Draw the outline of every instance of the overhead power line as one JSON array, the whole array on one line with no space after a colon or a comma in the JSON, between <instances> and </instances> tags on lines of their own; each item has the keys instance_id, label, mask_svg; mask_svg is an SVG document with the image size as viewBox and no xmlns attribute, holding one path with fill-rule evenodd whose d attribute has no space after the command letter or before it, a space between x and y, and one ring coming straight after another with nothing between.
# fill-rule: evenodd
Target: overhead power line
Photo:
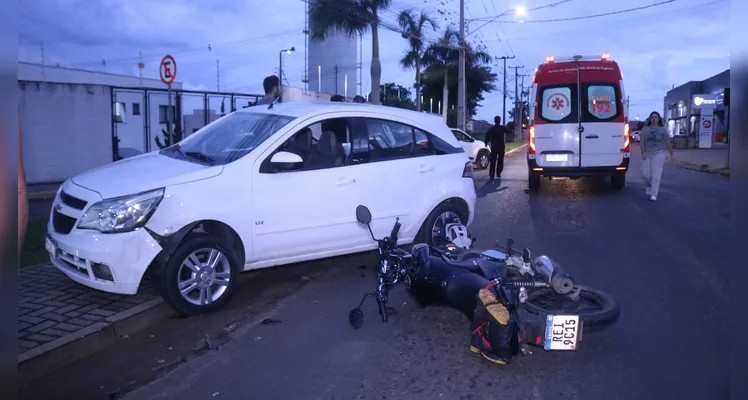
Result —
<instances>
[{"instance_id":1,"label":"overhead power line","mask_svg":"<svg viewBox=\"0 0 748 400\"><path fill-rule=\"evenodd\" d=\"M540 23L557 22L570 21L594 18L620 14L647 9L675 2L676 0L668 0L644 6L610 12L598 14L577 17L563 18L540 20L525 20L521 21L511 20L498 21L498 22L509 23ZM495 17L486 17L486 19L497 18ZM482 18L478 20L486 20Z\"/></svg>"}]
</instances>

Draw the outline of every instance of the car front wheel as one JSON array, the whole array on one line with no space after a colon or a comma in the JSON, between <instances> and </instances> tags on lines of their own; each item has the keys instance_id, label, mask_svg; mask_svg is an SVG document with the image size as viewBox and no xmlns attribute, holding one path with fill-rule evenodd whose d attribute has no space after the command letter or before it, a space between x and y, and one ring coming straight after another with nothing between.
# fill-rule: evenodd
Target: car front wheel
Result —
<instances>
[{"instance_id":1,"label":"car front wheel","mask_svg":"<svg viewBox=\"0 0 748 400\"><path fill-rule=\"evenodd\" d=\"M160 288L165 301L173 308L183 315L197 315L215 311L225 306L231 299L237 290L238 273L240 265L239 258L215 238L207 235L199 235L186 238L180 245L165 264L160 281Z\"/></svg>"},{"instance_id":2,"label":"car front wheel","mask_svg":"<svg viewBox=\"0 0 748 400\"><path fill-rule=\"evenodd\" d=\"M489 152L485 151L480 151L475 160L476 167L479 169L484 169L488 168L489 164Z\"/></svg>"}]
</instances>

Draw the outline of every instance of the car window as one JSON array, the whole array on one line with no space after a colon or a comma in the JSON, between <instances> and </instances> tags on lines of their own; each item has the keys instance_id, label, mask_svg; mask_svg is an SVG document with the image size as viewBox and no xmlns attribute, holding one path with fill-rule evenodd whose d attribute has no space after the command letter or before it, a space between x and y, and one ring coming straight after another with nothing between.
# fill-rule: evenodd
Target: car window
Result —
<instances>
[{"instance_id":1,"label":"car window","mask_svg":"<svg viewBox=\"0 0 748 400\"><path fill-rule=\"evenodd\" d=\"M240 112L229 115L202 129L176 144L160 151L162 155L198 162L207 162L211 164L227 164L242 157L250 152L294 119L293 117L271 114Z\"/></svg>"},{"instance_id":2,"label":"car window","mask_svg":"<svg viewBox=\"0 0 748 400\"><path fill-rule=\"evenodd\" d=\"M366 127L368 132L369 152L369 161L381 161L409 157L414 155L414 133L413 128L407 125L391 121L376 119L366 119Z\"/></svg>"},{"instance_id":3,"label":"car window","mask_svg":"<svg viewBox=\"0 0 748 400\"><path fill-rule=\"evenodd\" d=\"M299 155L304 163L294 171L310 170L332 168L348 164L351 155L350 128L349 122L343 118L336 118L315 123L302 128L280 146L276 151L285 151Z\"/></svg>"},{"instance_id":4,"label":"car window","mask_svg":"<svg viewBox=\"0 0 748 400\"><path fill-rule=\"evenodd\" d=\"M587 95L585 100L587 101L585 117L585 121L608 120L618 115L618 107L615 87L611 85L599 85L591 84L586 88Z\"/></svg>"},{"instance_id":5,"label":"car window","mask_svg":"<svg viewBox=\"0 0 748 400\"><path fill-rule=\"evenodd\" d=\"M452 130L452 132L459 142L460 141L464 142L468 142L470 141L468 137L463 133L457 130Z\"/></svg>"},{"instance_id":6,"label":"car window","mask_svg":"<svg viewBox=\"0 0 748 400\"><path fill-rule=\"evenodd\" d=\"M415 155L418 156L427 155L431 155L435 153L432 148L431 141L429 138L429 134L419 129L414 128L415 140Z\"/></svg>"},{"instance_id":7,"label":"car window","mask_svg":"<svg viewBox=\"0 0 748 400\"><path fill-rule=\"evenodd\" d=\"M559 87L548 87L543 89L541 93L541 118L549 122L565 122L572 117L572 111L575 109L571 86L561 86Z\"/></svg>"}]
</instances>

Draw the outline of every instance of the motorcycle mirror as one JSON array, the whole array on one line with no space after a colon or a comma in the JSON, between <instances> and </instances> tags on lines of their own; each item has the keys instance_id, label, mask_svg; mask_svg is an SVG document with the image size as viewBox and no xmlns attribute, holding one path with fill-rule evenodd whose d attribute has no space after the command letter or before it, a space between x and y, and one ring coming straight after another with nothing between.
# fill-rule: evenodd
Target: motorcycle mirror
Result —
<instances>
[{"instance_id":1,"label":"motorcycle mirror","mask_svg":"<svg viewBox=\"0 0 748 400\"><path fill-rule=\"evenodd\" d=\"M531 261L531 257L530 250L526 248L523 251L523 261L524 263L528 263Z\"/></svg>"},{"instance_id":2,"label":"motorcycle mirror","mask_svg":"<svg viewBox=\"0 0 748 400\"><path fill-rule=\"evenodd\" d=\"M372 218L371 212L370 211L367 207L363 205L359 205L356 209L356 217L359 223L366 224L368 225L371 222Z\"/></svg>"},{"instance_id":3,"label":"motorcycle mirror","mask_svg":"<svg viewBox=\"0 0 748 400\"><path fill-rule=\"evenodd\" d=\"M352 328L354 329L358 329L362 327L364 320L364 315L361 309L359 308L355 308L350 311L349 316L349 322Z\"/></svg>"}]
</instances>

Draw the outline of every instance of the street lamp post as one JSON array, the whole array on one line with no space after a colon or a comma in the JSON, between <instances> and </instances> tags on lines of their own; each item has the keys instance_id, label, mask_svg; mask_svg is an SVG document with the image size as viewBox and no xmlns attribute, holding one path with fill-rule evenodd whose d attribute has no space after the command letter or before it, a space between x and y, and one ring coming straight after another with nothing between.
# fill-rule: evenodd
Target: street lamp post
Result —
<instances>
[{"instance_id":1,"label":"street lamp post","mask_svg":"<svg viewBox=\"0 0 748 400\"><path fill-rule=\"evenodd\" d=\"M278 72L279 80L279 87L280 89L283 85L282 75L283 61L283 57L282 57L284 52L289 54L294 51L295 51L295 47L291 47L290 49L285 49L280 51L279 54L279 74Z\"/></svg>"}]
</instances>

